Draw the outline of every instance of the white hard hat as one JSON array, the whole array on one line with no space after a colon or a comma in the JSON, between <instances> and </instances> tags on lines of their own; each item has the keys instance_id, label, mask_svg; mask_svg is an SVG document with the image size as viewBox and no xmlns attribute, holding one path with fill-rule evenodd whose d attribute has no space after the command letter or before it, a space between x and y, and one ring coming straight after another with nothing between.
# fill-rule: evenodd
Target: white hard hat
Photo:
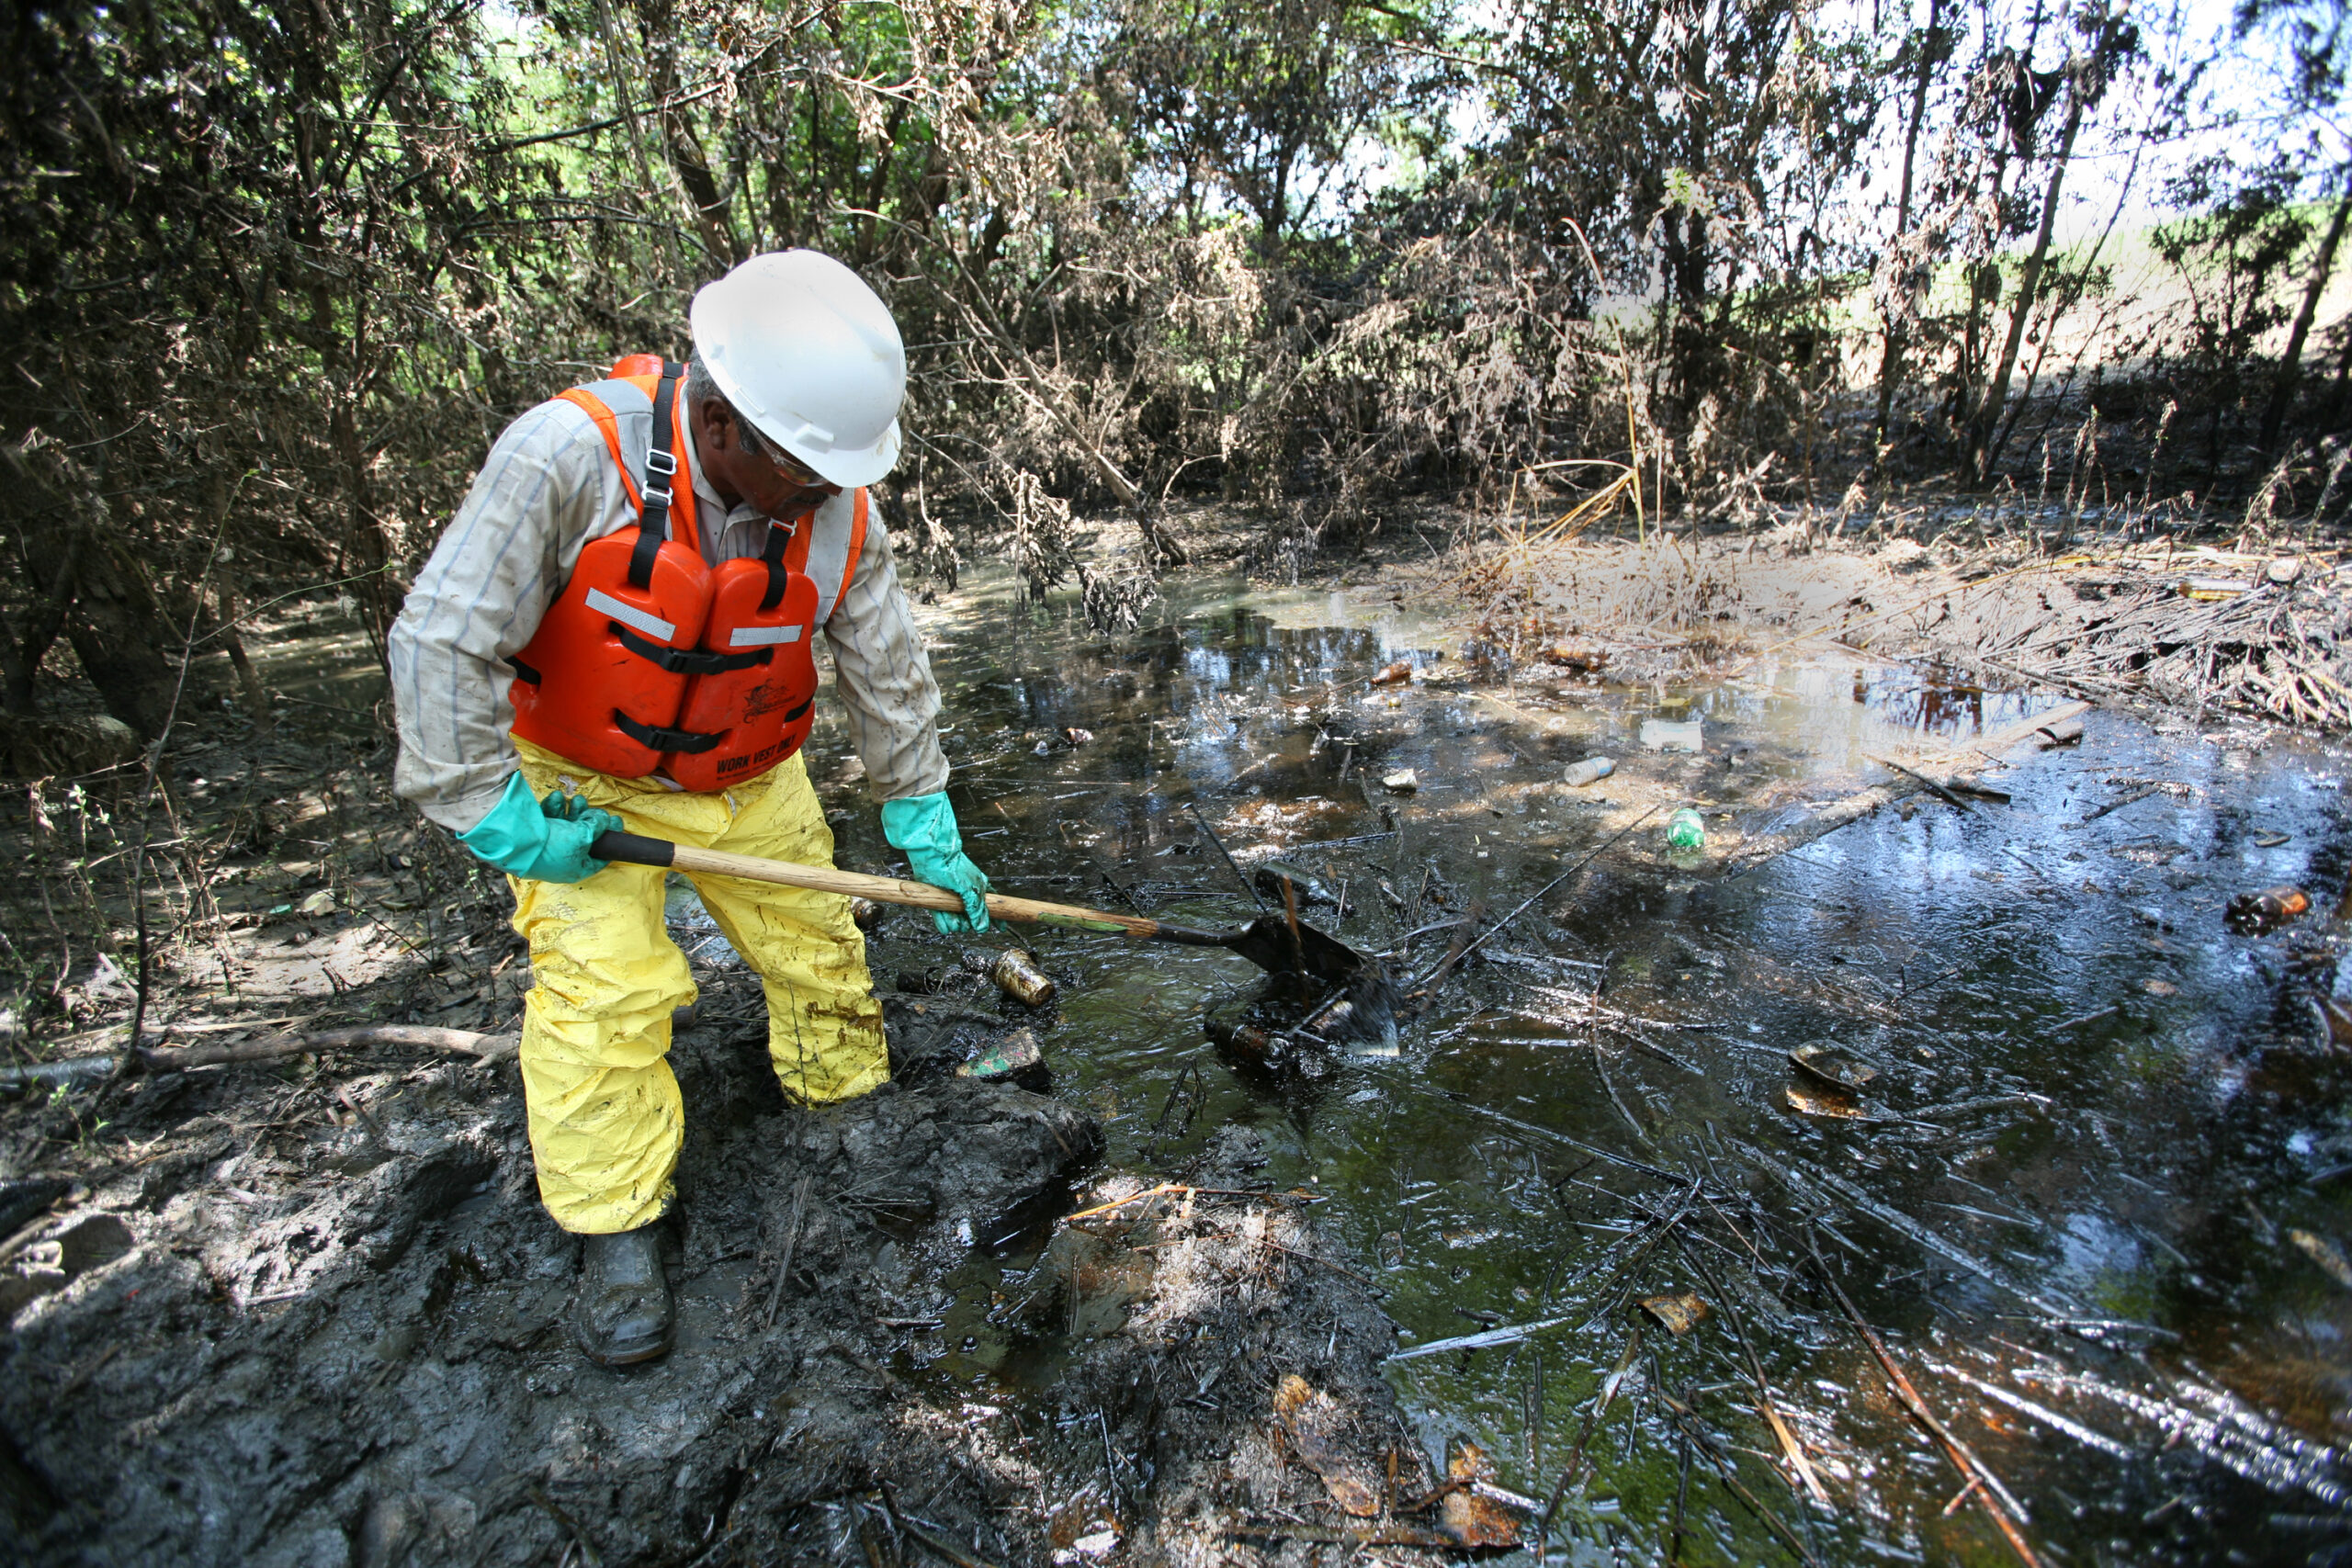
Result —
<instances>
[{"instance_id":1,"label":"white hard hat","mask_svg":"<svg viewBox=\"0 0 2352 1568\"><path fill-rule=\"evenodd\" d=\"M861 278L837 260L812 250L797 249L756 255L697 292L689 314L696 357L738 412L790 456L831 483L854 488L871 484L892 470L902 445L897 420L906 384L905 355L899 333L887 306Z\"/></svg>"}]
</instances>

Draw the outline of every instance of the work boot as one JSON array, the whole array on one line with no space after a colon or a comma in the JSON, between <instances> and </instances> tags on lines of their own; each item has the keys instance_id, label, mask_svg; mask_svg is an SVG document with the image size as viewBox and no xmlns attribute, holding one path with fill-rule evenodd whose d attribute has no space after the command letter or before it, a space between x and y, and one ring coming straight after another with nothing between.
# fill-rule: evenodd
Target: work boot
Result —
<instances>
[{"instance_id":1,"label":"work boot","mask_svg":"<svg viewBox=\"0 0 2352 1568\"><path fill-rule=\"evenodd\" d=\"M660 1249L657 1227L647 1225L632 1231L582 1236L582 1270L571 1314L574 1336L588 1359L602 1367L618 1367L644 1362L663 1356L672 1347L674 1325L673 1299Z\"/></svg>"}]
</instances>

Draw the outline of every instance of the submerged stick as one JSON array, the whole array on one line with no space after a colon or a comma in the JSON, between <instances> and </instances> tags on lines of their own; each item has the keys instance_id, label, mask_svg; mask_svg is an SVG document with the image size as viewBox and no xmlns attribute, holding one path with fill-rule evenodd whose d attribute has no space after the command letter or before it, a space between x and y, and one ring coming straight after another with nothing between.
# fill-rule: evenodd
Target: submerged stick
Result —
<instances>
[{"instance_id":1,"label":"submerged stick","mask_svg":"<svg viewBox=\"0 0 2352 1568\"><path fill-rule=\"evenodd\" d=\"M1569 1457L1537 1522L1538 1562L1544 1562L1544 1548L1551 1524L1584 1457L1589 1442L1629 1373L1643 1343L1643 1327L1637 1322L1624 1349L1603 1383L1599 1399L1582 1425Z\"/></svg>"},{"instance_id":2,"label":"submerged stick","mask_svg":"<svg viewBox=\"0 0 2352 1568\"><path fill-rule=\"evenodd\" d=\"M1196 805L1188 801L1187 807L1204 834L1212 843L1261 914L1268 912L1263 899L1249 878L1245 875L1216 833L1209 825Z\"/></svg>"},{"instance_id":3,"label":"submerged stick","mask_svg":"<svg viewBox=\"0 0 2352 1568\"><path fill-rule=\"evenodd\" d=\"M1649 808L1587 853L1462 947L1420 983L1432 986L1442 981L1446 975L1490 937L1504 929L1532 906L1664 807L1662 802Z\"/></svg>"},{"instance_id":4,"label":"submerged stick","mask_svg":"<svg viewBox=\"0 0 2352 1568\"><path fill-rule=\"evenodd\" d=\"M1705 1453L1727 1488L1791 1549L1806 1568L1823 1568L1817 1557L1801 1537L1780 1517L1753 1495L1737 1478L1727 1458L1699 1425L1693 1410L1661 1388L1653 1386L1652 1391L1668 1408L1679 1428Z\"/></svg>"},{"instance_id":5,"label":"submerged stick","mask_svg":"<svg viewBox=\"0 0 2352 1568\"><path fill-rule=\"evenodd\" d=\"M1749 1339L1736 1303L1701 1256L1678 1235L1675 1239L1679 1250L1702 1278L1729 1319L1757 1389L1759 1410L1808 1492L1816 1503L1827 1508L1834 1506L1802 1445L1779 1411L1760 1361Z\"/></svg>"},{"instance_id":6,"label":"submerged stick","mask_svg":"<svg viewBox=\"0 0 2352 1568\"><path fill-rule=\"evenodd\" d=\"M1978 815L1974 807L1941 782L1917 770L1890 759L1864 753L1866 760L1910 778L1932 792L1966 815Z\"/></svg>"},{"instance_id":7,"label":"submerged stick","mask_svg":"<svg viewBox=\"0 0 2352 1568\"><path fill-rule=\"evenodd\" d=\"M1815 1273L1827 1286L1857 1332L1878 1360L1907 1412L1945 1449L1947 1455L1967 1481L1984 1483L1976 1497L2027 1568L2040 1568L2039 1560L2022 1536L2016 1521L2027 1519L2026 1510L1980 1460L1938 1418L1833 1277L1815 1258Z\"/></svg>"}]
</instances>

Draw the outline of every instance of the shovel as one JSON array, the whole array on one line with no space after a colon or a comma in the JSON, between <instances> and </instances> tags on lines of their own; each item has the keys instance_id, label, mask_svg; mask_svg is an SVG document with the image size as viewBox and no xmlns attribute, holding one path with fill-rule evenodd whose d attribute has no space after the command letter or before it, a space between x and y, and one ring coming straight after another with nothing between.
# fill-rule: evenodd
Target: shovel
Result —
<instances>
[{"instance_id":1,"label":"shovel","mask_svg":"<svg viewBox=\"0 0 2352 1568\"><path fill-rule=\"evenodd\" d=\"M1299 974L1340 987L1382 972L1373 960L1292 916L1264 915L1243 929L1220 931L1184 927L1143 917L990 894L984 898L991 919L1193 946L1227 948L1272 975ZM956 894L931 885L707 850L619 831L605 831L590 845L589 853L602 860L674 869L691 874L724 875L961 915L965 905Z\"/></svg>"}]
</instances>

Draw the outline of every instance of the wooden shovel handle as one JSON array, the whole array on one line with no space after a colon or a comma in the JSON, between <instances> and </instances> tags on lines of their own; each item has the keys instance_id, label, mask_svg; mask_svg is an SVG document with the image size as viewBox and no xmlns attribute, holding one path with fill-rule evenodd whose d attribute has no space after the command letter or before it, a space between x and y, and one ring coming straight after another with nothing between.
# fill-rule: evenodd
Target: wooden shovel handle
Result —
<instances>
[{"instance_id":1,"label":"wooden shovel handle","mask_svg":"<svg viewBox=\"0 0 2352 1568\"><path fill-rule=\"evenodd\" d=\"M965 907L960 897L949 890L914 881L876 876L703 849L622 832L607 831L592 842L589 853L603 860L672 868L691 874L724 875L960 915ZM1164 934L1160 923L1146 918L990 894L984 897L992 919L1147 939Z\"/></svg>"}]
</instances>

